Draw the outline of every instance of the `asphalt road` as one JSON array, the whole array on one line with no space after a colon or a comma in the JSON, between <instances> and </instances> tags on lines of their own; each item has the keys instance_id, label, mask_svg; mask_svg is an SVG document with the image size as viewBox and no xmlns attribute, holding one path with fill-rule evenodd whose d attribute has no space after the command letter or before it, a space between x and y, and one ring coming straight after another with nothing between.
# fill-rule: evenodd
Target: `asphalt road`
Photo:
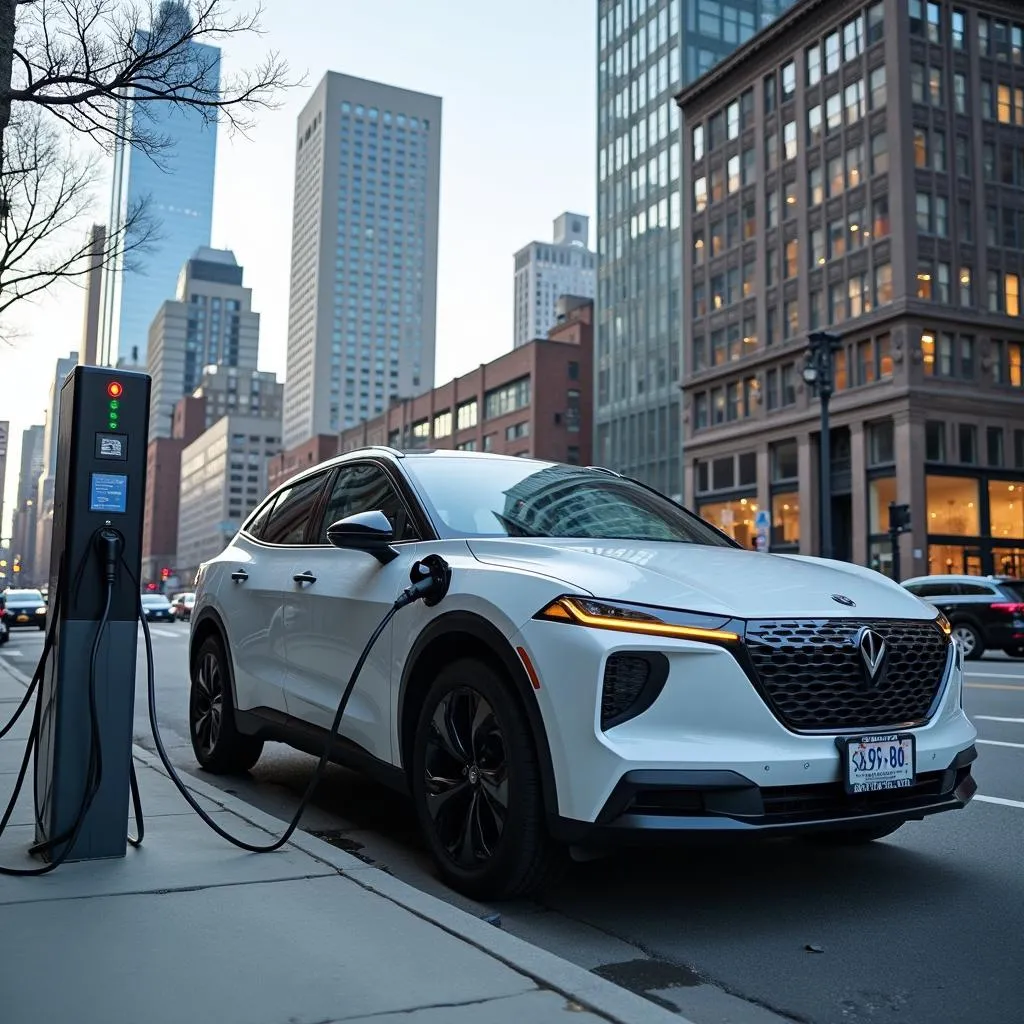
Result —
<instances>
[{"instance_id":1,"label":"asphalt road","mask_svg":"<svg viewBox=\"0 0 1024 1024\"><path fill-rule=\"evenodd\" d=\"M1020 1024L1024 1015L1024 664L995 656L970 664L965 704L979 731L978 796L966 810L907 825L892 838L858 850L825 851L793 842L622 856L574 866L567 879L541 902L525 901L494 908L478 906L448 891L436 880L418 837L411 809L403 799L343 769L332 768L302 825L419 887L481 916L500 913L501 927L684 1013L697 1024L760 1024L781 1019L824 1024ZM165 744L179 768L194 771L187 730L187 626L154 626L159 720ZM210 780L282 819L288 818L315 762L305 755L271 745L248 779ZM16 633L0 655L23 672L31 672L41 648L41 633ZM145 665L140 652L135 741L152 749L145 699Z\"/></svg>"}]
</instances>

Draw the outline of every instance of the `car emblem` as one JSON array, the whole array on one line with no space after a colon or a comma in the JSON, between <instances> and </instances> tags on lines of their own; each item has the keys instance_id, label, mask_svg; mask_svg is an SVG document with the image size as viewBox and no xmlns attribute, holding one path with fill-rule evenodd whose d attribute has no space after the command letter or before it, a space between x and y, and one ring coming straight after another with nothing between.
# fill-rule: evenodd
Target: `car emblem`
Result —
<instances>
[{"instance_id":1,"label":"car emblem","mask_svg":"<svg viewBox=\"0 0 1024 1024\"><path fill-rule=\"evenodd\" d=\"M883 637L875 631L866 627L861 629L857 635L856 642L865 671L867 685L873 685L878 683L882 675L887 652L887 646Z\"/></svg>"},{"instance_id":2,"label":"car emblem","mask_svg":"<svg viewBox=\"0 0 1024 1024\"><path fill-rule=\"evenodd\" d=\"M846 607L855 607L855 601L845 595L839 594L832 594L832 600Z\"/></svg>"}]
</instances>

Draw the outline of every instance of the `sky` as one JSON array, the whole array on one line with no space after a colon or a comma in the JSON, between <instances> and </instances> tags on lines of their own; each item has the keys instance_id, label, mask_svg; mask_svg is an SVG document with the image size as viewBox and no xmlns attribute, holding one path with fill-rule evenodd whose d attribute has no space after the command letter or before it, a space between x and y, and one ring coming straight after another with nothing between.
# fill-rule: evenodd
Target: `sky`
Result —
<instances>
[{"instance_id":1,"label":"sky","mask_svg":"<svg viewBox=\"0 0 1024 1024\"><path fill-rule=\"evenodd\" d=\"M224 72L255 65L271 49L278 52L304 84L284 94L277 110L258 112L259 123L246 139L221 130L218 145L212 245L233 250L253 291L253 308L261 314L260 368L285 374L295 119L318 81L328 69L440 96L443 100L440 204L436 384L444 382L513 347L513 253L531 241L550 239L553 219L566 210L591 216L591 247L595 246L596 119L596 7L592 0L519 0L514 4L452 0L265 0L264 36L237 38L223 44ZM21 432L42 421L57 358L79 348L84 319L84 290L64 282L35 300L15 304L3 326L14 342L0 341L0 420L10 420L10 442L1 537L8 538L19 470ZM99 181L93 216L80 226L106 221L110 181ZM257 0L231 0L227 7L250 10Z\"/></svg>"}]
</instances>

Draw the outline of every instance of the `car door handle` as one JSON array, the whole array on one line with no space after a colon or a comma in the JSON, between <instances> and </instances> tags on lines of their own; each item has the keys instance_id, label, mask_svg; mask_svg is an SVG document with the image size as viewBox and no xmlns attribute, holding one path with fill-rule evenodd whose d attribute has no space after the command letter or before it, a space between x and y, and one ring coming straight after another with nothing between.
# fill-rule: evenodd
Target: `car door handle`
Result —
<instances>
[{"instance_id":1,"label":"car door handle","mask_svg":"<svg viewBox=\"0 0 1024 1024\"><path fill-rule=\"evenodd\" d=\"M243 569L238 569L231 573L231 579L236 582L245 582L248 578L248 573Z\"/></svg>"},{"instance_id":2,"label":"car door handle","mask_svg":"<svg viewBox=\"0 0 1024 1024\"><path fill-rule=\"evenodd\" d=\"M317 582L317 577L307 570L306 572L298 573L293 576L294 582L301 584L307 583L311 584Z\"/></svg>"}]
</instances>

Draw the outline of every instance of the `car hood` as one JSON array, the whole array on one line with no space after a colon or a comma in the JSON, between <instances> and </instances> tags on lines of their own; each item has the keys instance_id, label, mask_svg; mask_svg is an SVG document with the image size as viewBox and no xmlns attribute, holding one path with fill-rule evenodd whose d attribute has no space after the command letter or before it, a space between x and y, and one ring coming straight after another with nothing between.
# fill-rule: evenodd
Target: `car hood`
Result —
<instances>
[{"instance_id":1,"label":"car hood","mask_svg":"<svg viewBox=\"0 0 1024 1024\"><path fill-rule=\"evenodd\" d=\"M934 609L883 575L850 563L792 555L766 554L738 548L714 547L668 542L514 538L469 540L474 557L485 564L535 572L564 583L570 592L582 590L600 598L742 618L817 617L933 619Z\"/></svg>"}]
</instances>

